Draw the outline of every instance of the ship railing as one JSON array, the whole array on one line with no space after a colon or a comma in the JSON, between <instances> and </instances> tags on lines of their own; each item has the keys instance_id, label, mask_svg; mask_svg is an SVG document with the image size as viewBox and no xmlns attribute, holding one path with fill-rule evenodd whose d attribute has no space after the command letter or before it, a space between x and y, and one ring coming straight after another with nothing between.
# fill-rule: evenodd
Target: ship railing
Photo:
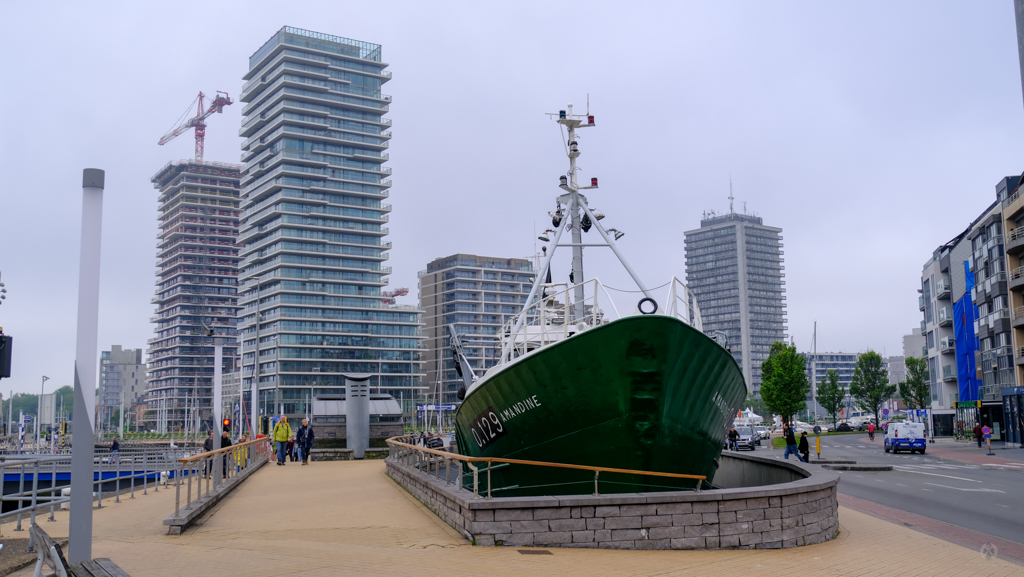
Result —
<instances>
[{"instance_id":1,"label":"ship railing","mask_svg":"<svg viewBox=\"0 0 1024 577\"><path fill-rule=\"evenodd\" d=\"M594 497L599 495L599 475L603 472L608 473L638 475L692 480L696 481L694 490L700 492L707 476L685 474L624 469L572 464L489 457L472 457L439 449L431 449L417 444L414 435L392 437L386 440L389 450L388 460L424 471L427 475L442 480L441 474L442 464L444 469L443 480L446 486L454 482L458 491L463 489L461 466L458 471L459 481L451 481L451 467L454 461L465 463L472 473L474 498L480 498L480 479L481 467L475 463L486 463L486 467L483 471L486 476L486 499L492 499L491 471L501 466L517 465L593 471L594 475Z\"/></svg>"},{"instance_id":2,"label":"ship railing","mask_svg":"<svg viewBox=\"0 0 1024 577\"><path fill-rule=\"evenodd\" d=\"M688 288L682 280L677 277L673 276L669 284L669 288L663 308L664 314L678 318L700 331L703 331L701 314L698 306L696 297Z\"/></svg>"},{"instance_id":3,"label":"ship railing","mask_svg":"<svg viewBox=\"0 0 1024 577\"><path fill-rule=\"evenodd\" d=\"M502 351L508 351L502 362L507 362L517 357L565 339L575 333L609 322L602 305L608 303L616 320L620 316L612 300L599 280L595 278L574 285L563 283L551 283L541 284L544 296L527 306L518 314L510 318L500 331ZM578 288L582 288L586 296L583 300L583 317L577 318L577 303L571 299ZM525 321L517 334L512 334L520 317L525 316ZM604 293L604 301L599 300L600 293ZM511 339L511 347L506 346Z\"/></svg>"}]
</instances>

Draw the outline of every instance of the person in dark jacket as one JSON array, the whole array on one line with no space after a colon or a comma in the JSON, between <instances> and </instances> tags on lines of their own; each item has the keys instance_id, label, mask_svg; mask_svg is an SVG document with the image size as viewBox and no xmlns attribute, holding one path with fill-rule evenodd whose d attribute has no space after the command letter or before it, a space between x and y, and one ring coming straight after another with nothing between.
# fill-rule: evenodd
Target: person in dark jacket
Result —
<instances>
[{"instance_id":1,"label":"person in dark jacket","mask_svg":"<svg viewBox=\"0 0 1024 577\"><path fill-rule=\"evenodd\" d=\"M227 431L223 431L221 441L221 447L222 449L233 446L229 435ZM223 465L223 475L226 479L228 475L228 456L231 451L225 451L222 453Z\"/></svg>"},{"instance_id":2,"label":"person in dark jacket","mask_svg":"<svg viewBox=\"0 0 1024 577\"><path fill-rule=\"evenodd\" d=\"M203 446L203 452L209 452L213 450L213 431L212 428L209 432L208 436L205 440ZM211 464L211 462L207 461L204 472L204 477L209 475Z\"/></svg>"},{"instance_id":3,"label":"person in dark jacket","mask_svg":"<svg viewBox=\"0 0 1024 577\"><path fill-rule=\"evenodd\" d=\"M308 420L303 419L301 427L297 430L296 441L300 452L300 456L303 465L308 465L310 453L315 436L313 429L308 423Z\"/></svg>"},{"instance_id":4,"label":"person in dark jacket","mask_svg":"<svg viewBox=\"0 0 1024 577\"><path fill-rule=\"evenodd\" d=\"M113 438L111 447L112 461L116 463L119 462L119 442L116 434Z\"/></svg>"},{"instance_id":5,"label":"person in dark jacket","mask_svg":"<svg viewBox=\"0 0 1024 577\"><path fill-rule=\"evenodd\" d=\"M730 450L737 451L738 447L739 434L733 426L728 433L728 442Z\"/></svg>"},{"instance_id":6,"label":"person in dark jacket","mask_svg":"<svg viewBox=\"0 0 1024 577\"><path fill-rule=\"evenodd\" d=\"M805 462L803 458L800 455L798 451L797 443L793 429L788 425L784 425L783 432L786 442L786 447L784 455L784 459L788 459L788 457L791 453L797 456L797 457L801 462Z\"/></svg>"},{"instance_id":7,"label":"person in dark jacket","mask_svg":"<svg viewBox=\"0 0 1024 577\"><path fill-rule=\"evenodd\" d=\"M798 446L798 451L803 457L803 461L809 462L809 444L806 431L803 431Z\"/></svg>"},{"instance_id":8,"label":"person in dark jacket","mask_svg":"<svg viewBox=\"0 0 1024 577\"><path fill-rule=\"evenodd\" d=\"M982 448L983 428L981 422L978 422L973 429L973 432L977 442L979 448Z\"/></svg>"}]
</instances>

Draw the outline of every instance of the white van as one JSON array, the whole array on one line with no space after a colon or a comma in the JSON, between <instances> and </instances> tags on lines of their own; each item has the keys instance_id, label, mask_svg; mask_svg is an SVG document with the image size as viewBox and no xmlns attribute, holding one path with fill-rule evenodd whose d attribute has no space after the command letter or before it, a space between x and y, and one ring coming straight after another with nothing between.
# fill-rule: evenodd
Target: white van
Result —
<instances>
[{"instance_id":1,"label":"white van","mask_svg":"<svg viewBox=\"0 0 1024 577\"><path fill-rule=\"evenodd\" d=\"M902 451L919 452L924 455L926 448L926 441L923 423L899 422L892 422L888 426L884 442L884 448L885 452L891 451L895 453Z\"/></svg>"}]
</instances>

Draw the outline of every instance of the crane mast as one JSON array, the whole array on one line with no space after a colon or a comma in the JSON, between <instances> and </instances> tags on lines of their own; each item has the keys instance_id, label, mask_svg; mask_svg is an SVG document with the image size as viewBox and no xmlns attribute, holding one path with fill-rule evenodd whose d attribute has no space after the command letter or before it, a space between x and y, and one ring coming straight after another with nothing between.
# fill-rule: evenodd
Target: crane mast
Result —
<instances>
[{"instance_id":1,"label":"crane mast","mask_svg":"<svg viewBox=\"0 0 1024 577\"><path fill-rule=\"evenodd\" d=\"M182 122L181 120L166 134L159 140L158 145L164 145L193 127L195 131L195 160L203 161L206 124L205 120L213 114L222 112L224 106L234 104L227 92L217 91L217 95L211 102L208 108L204 108L204 99L206 95L201 91L193 102L196 106L196 113L194 117L189 117ZM192 104L190 104L185 114L192 108Z\"/></svg>"}]
</instances>

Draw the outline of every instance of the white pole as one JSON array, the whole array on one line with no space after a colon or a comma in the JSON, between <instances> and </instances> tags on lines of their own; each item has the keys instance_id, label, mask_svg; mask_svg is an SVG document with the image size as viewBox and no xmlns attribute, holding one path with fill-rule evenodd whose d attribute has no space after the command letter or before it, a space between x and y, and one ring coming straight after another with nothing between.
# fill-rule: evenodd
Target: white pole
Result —
<instances>
[{"instance_id":1,"label":"white pole","mask_svg":"<svg viewBox=\"0 0 1024 577\"><path fill-rule=\"evenodd\" d=\"M92 513L94 434L98 318L103 190L105 177L104 170L86 168L83 172L83 193L78 302L75 372L74 378L75 406L74 440L72 454L70 519L69 524L69 561L74 564L92 559Z\"/></svg>"},{"instance_id":2,"label":"white pole","mask_svg":"<svg viewBox=\"0 0 1024 577\"><path fill-rule=\"evenodd\" d=\"M214 366L213 389L213 404L212 409L214 420L213 433L213 449L218 450L223 447L221 445L222 436L220 432L222 428L222 379L223 339L219 338L214 338ZM215 485L220 485L222 477L222 471L223 459L219 458L214 458L214 481Z\"/></svg>"},{"instance_id":3,"label":"white pole","mask_svg":"<svg viewBox=\"0 0 1024 577\"><path fill-rule=\"evenodd\" d=\"M45 382L50 378L46 376L42 376L41 393L38 401L37 416L36 425L35 423L36 431L36 444L37 450L40 445L40 441L41 437L39 433L40 423L41 425L42 409L42 397L44 393L45 387Z\"/></svg>"},{"instance_id":4,"label":"white pole","mask_svg":"<svg viewBox=\"0 0 1024 577\"><path fill-rule=\"evenodd\" d=\"M119 435L123 435L124 431L124 391L123 389L124 385L122 385L121 395L120 399L119 420Z\"/></svg>"}]
</instances>

